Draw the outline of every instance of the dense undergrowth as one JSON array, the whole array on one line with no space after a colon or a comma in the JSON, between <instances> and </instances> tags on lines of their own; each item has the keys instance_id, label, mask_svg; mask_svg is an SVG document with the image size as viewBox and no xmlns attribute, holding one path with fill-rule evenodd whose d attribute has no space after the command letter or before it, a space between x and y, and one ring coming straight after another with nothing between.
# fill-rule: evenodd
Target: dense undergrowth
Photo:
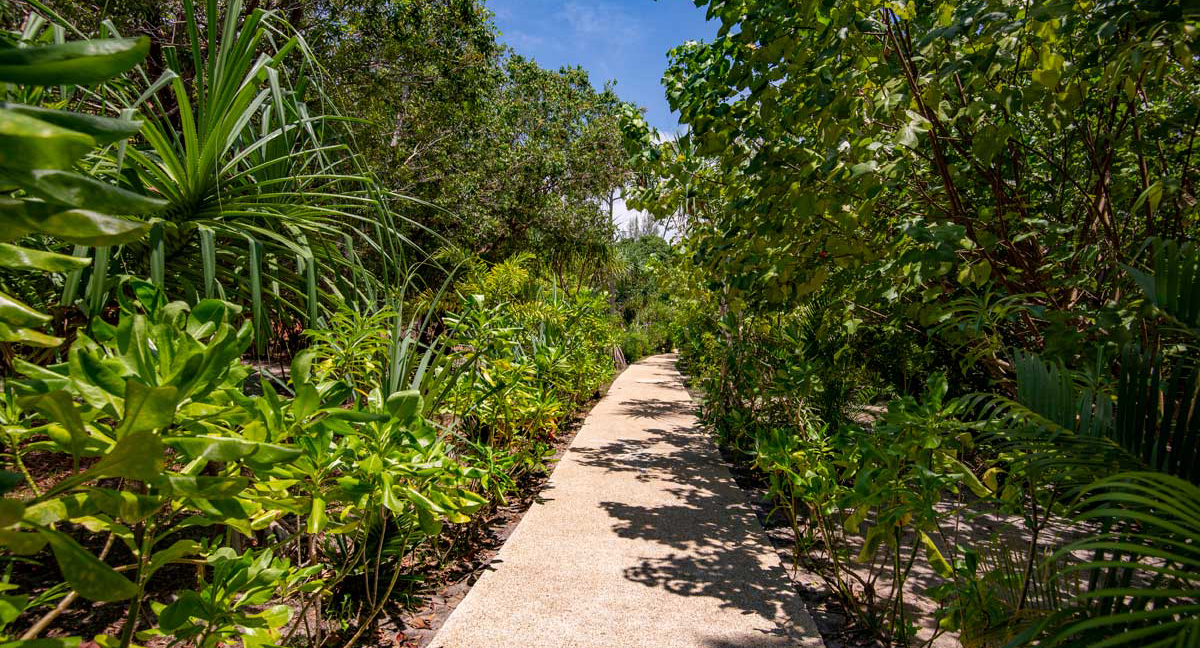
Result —
<instances>
[{"instance_id":1,"label":"dense undergrowth","mask_svg":"<svg viewBox=\"0 0 1200 648\"><path fill-rule=\"evenodd\" d=\"M822 576L853 622L873 637L898 645L925 645L952 631L967 646L1200 646L1200 474L1195 469L1200 446L1200 257L1195 164L1200 105L1195 60L1200 29L1194 7L1182 2L792 2L716 0L702 4L723 27L715 41L678 47L663 82L688 131L664 142L631 111L624 125L643 174L633 204L681 224L686 253L666 272L673 339L704 397L703 417L723 440L765 480L777 514L794 529L796 563Z\"/></svg>"},{"instance_id":2,"label":"dense undergrowth","mask_svg":"<svg viewBox=\"0 0 1200 648\"><path fill-rule=\"evenodd\" d=\"M610 226L591 233L596 246L541 256L535 241L598 218L607 180L546 194L547 204L578 200L565 220L510 236L499 258L470 237L446 238L412 217L434 205L390 192L354 139L375 127L344 119L322 85L330 74L300 28L275 11L210 0L203 8L186 1L164 8L180 21L175 43L121 37L108 19L90 40L40 1L18 20L19 28L0 37L0 75L6 102L0 106L0 373L4 471L0 475L0 644L36 648L88 645L277 646L357 646L372 642L412 597L438 585L437 573L465 555L483 520L544 472L562 423L597 395L616 370L623 327L605 287L622 275ZM548 72L517 58L508 70L522 78L496 90L522 102L550 87L593 103L557 104L566 148L599 141L618 151L611 94L595 94L580 71ZM437 254L417 247L414 237L439 243ZM562 152L537 145L548 159Z\"/></svg>"},{"instance_id":3,"label":"dense undergrowth","mask_svg":"<svg viewBox=\"0 0 1200 648\"><path fill-rule=\"evenodd\" d=\"M707 9L723 26L715 41L678 47L664 82L688 132L665 140L578 68L552 72L503 51L479 1L298 3L285 14L238 0L93 6L86 0L53 3L87 32L39 0L0 9L0 83L0 358L5 471L0 472L0 640L34 648L81 645L359 645L459 552L480 521L541 471L564 419L595 395L624 360L676 347L704 395L703 417L740 459L754 466L795 537L795 561L821 575L858 626L895 645L925 644L950 631L970 646L1200 646L1200 412L1200 252L1196 246L1197 11L1181 0L1036 3L713 0ZM636 170L629 203L669 221L681 244L639 224L617 243L605 207Z\"/></svg>"}]
</instances>

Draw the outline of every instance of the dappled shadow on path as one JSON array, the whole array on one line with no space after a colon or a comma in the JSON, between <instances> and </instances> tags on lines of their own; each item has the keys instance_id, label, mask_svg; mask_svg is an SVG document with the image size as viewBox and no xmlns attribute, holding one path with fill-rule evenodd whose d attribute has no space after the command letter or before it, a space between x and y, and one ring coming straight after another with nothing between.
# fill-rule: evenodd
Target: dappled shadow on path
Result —
<instances>
[{"instance_id":1,"label":"dappled shadow on path","mask_svg":"<svg viewBox=\"0 0 1200 648\"><path fill-rule=\"evenodd\" d=\"M622 402L618 411L622 415L638 419L647 419L658 420L670 417L689 414L695 409L691 401L671 401L650 398L652 399L630 399Z\"/></svg>"},{"instance_id":2,"label":"dappled shadow on path","mask_svg":"<svg viewBox=\"0 0 1200 648\"><path fill-rule=\"evenodd\" d=\"M760 636L734 640L719 638L705 639L703 645L707 648L793 648L798 645L789 637L764 637Z\"/></svg>"},{"instance_id":3,"label":"dappled shadow on path","mask_svg":"<svg viewBox=\"0 0 1200 648\"><path fill-rule=\"evenodd\" d=\"M761 618L754 623L760 634L745 638L714 636L708 644L716 648L746 648L790 645L791 631L776 624L774 619L792 620L793 610L784 608L786 602L799 602L786 575L775 559L769 544L755 535L755 520L742 494L726 471L711 443L694 426L664 425L639 438L609 442L597 447L576 447L583 465L616 472L631 472L639 482L653 484L668 496L660 506L611 501L600 502L614 522L613 530L622 538L653 542L671 548L667 553L644 558L624 570L625 579L677 595L715 598L721 607ZM691 404L657 401L668 414L648 418L668 418ZM631 401L631 408L647 408L643 402Z\"/></svg>"}]
</instances>

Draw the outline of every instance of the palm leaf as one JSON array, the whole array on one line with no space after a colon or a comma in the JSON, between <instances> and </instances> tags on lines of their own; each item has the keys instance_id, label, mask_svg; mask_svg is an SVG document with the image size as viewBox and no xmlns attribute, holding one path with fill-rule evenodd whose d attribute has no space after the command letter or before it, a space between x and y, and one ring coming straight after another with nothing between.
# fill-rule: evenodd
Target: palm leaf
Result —
<instances>
[{"instance_id":1,"label":"palm leaf","mask_svg":"<svg viewBox=\"0 0 1200 648\"><path fill-rule=\"evenodd\" d=\"M1136 646L1200 646L1200 487L1181 478L1154 472L1120 473L1087 487L1075 508L1075 521L1081 524L1101 527L1101 531L1065 545L1055 553L1055 559L1088 553L1094 558L1065 566L1064 571L1088 574L1091 583L1087 591L1077 595L1066 609L1048 619L1044 628L1049 638L1045 645Z\"/></svg>"}]
</instances>

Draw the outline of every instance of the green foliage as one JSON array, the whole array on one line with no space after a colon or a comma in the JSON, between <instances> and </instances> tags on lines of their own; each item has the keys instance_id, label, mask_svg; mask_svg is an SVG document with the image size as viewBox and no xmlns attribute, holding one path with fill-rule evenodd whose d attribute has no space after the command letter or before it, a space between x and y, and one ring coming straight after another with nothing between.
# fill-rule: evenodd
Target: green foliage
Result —
<instances>
[{"instance_id":1,"label":"green foliage","mask_svg":"<svg viewBox=\"0 0 1200 648\"><path fill-rule=\"evenodd\" d=\"M486 501L469 490L480 474L452 460L433 426L423 417L420 393L402 391L385 398L376 387L351 410L340 407L351 391L341 380L314 379L311 353L302 354L293 366L290 397L281 396L265 378L259 386L265 396L251 400L240 391L248 370L237 360L252 342L251 326L232 304L207 299L191 309L181 302L168 303L151 283L132 282L132 296L122 291L122 315L117 326L93 322L94 338L80 335L66 363L48 367L20 364L28 379L19 383L16 418L4 422L14 461L34 450L69 454L77 467L86 459L90 467L67 474L43 490L25 472L26 497L4 499L6 547L32 554L48 543L66 580L79 596L99 601L132 599L124 643L136 625L149 582L161 568L199 556L214 569L213 580L157 612L160 633L215 646L237 628L260 629L256 641L275 643L288 615L279 609L262 612L255 607L277 596L303 595L312 598L358 574L397 561L438 536L445 520L462 523ZM218 541L233 534L255 539L270 528L290 529L295 542L278 546L300 548L306 535L342 553L335 569L322 566L317 552L300 553L303 564L295 569L269 552L237 555ZM126 546L134 562L116 571L69 534L79 524L92 533L107 533ZM378 555L365 544L370 536L388 542L388 552ZM211 541L207 545L191 539L190 529Z\"/></svg>"},{"instance_id":2,"label":"green foliage","mask_svg":"<svg viewBox=\"0 0 1200 648\"><path fill-rule=\"evenodd\" d=\"M206 562L212 569L212 583L201 582L199 591L183 591L178 599L168 605L151 603L159 619L159 628L139 635L142 640L160 636L170 636L199 647L217 647L237 636L246 648L274 645L280 638L280 629L290 620L291 610L282 604L260 611L252 611L294 588L311 591L321 586L321 582L311 578L320 570L319 565L300 570L292 569L288 560L275 558L270 548L258 553L248 551L239 556L231 548L223 547L209 554Z\"/></svg>"},{"instance_id":3,"label":"green foliage","mask_svg":"<svg viewBox=\"0 0 1200 648\"><path fill-rule=\"evenodd\" d=\"M272 646L330 642L354 647L396 597L449 558L480 514L544 471L559 425L608 381L620 332L605 294L588 287L615 278L616 260L605 204L627 171L616 130L617 99L611 88L595 89L581 70L546 71L519 57L504 58L479 3L309 3L284 14L253 2L58 4L104 38L64 43L73 26L36 0L35 13L0 43L0 177L5 190L0 241L0 343L16 375L3 377L0 422L6 472L0 473L0 543L8 569L0 586L0 640L30 645L79 645L59 619L72 605L127 605L118 637L92 637L98 645ZM413 242L444 244L444 234L473 251L464 277L415 249ZM288 374L242 363L244 355L296 345L304 328L310 348L294 354ZM37 356L15 357L23 346L63 342L40 332L51 308L68 347ZM57 567L59 577L8 581L35 563ZM411 92L394 92L397 70L360 62L391 54ZM520 253L492 269L479 259L541 249L542 262ZM118 37L125 27L156 30L153 39ZM452 206L480 227L470 228L438 206ZM361 112L346 120L332 107L339 101ZM449 275L440 290L410 294ZM398 194L411 188L428 202Z\"/></svg>"},{"instance_id":4,"label":"green foliage","mask_svg":"<svg viewBox=\"0 0 1200 648\"><path fill-rule=\"evenodd\" d=\"M175 293L211 297L238 295L255 309L259 325L266 325L264 299L270 299L275 309L290 309L293 317L312 320L324 292L350 303L373 302L378 288L370 284L393 278L400 251L391 215L376 202L372 183L357 166L336 127L338 116L322 103L318 65L305 41L275 14L257 8L243 16L241 1L233 1L221 11L216 0L210 0L200 15L189 0L184 5L188 41L163 49L168 69L144 93L123 98L121 108L143 111L148 120L142 132L147 145L128 148L125 157L138 182L162 196L169 202L150 250L138 250L133 265L149 262L152 277L155 258L171 259L168 287ZM352 233L364 233L379 276L366 267L347 237ZM306 86L318 98L317 107L304 100ZM216 246L201 244L204 234L215 238ZM261 349L266 326L256 331ZM201 15L208 20L207 29L198 21Z\"/></svg>"},{"instance_id":5,"label":"green foliage","mask_svg":"<svg viewBox=\"0 0 1200 648\"><path fill-rule=\"evenodd\" d=\"M108 146L138 132L141 123L126 119L118 120L62 110L54 110L5 101L0 106L0 182L5 188L0 215L0 267L7 272L46 272L67 274L86 267L90 259L17 245L45 237L81 245L106 246L135 240L147 233L146 225L119 217L156 211L166 205L162 201L127 191L73 170L95 148ZM14 41L11 34L0 45L0 81L8 84L83 85L101 82L124 72L143 60L150 45L147 39L107 39L54 44ZM52 318L0 289L0 342L42 346L58 346L63 339L37 331ZM5 99L13 99L13 86L7 86Z\"/></svg>"},{"instance_id":6,"label":"green foliage","mask_svg":"<svg viewBox=\"0 0 1200 648\"><path fill-rule=\"evenodd\" d=\"M1188 571L1195 474L1197 206L1194 176L1198 98L1195 55L1200 28L1194 9L1177 1L1085 3L931 2L774 3L755 0L716 0L704 3L722 26L714 41L680 46L664 79L668 98L690 130L662 143L633 110L621 124L641 178L629 204L684 223L686 258L678 260L669 292L676 341L705 395L704 418L769 479L775 501L795 526L797 559L821 571L861 621L900 642L951 630L966 645L1191 645L1195 640L1195 578ZM918 558L932 575L939 620L905 618L903 581ZM957 535L980 515L1000 515L1007 529L988 539ZM854 566L846 542L861 542L863 566ZM886 594L870 579L890 571ZM921 383L942 385L916 398Z\"/></svg>"},{"instance_id":7,"label":"green foliage","mask_svg":"<svg viewBox=\"0 0 1200 648\"><path fill-rule=\"evenodd\" d=\"M534 279L526 267L533 262L531 257L518 257L466 278L459 287L463 302L459 312L448 316L449 342L463 361L472 360L472 369L455 387L449 400L453 412L466 412L472 434L498 443L521 438L544 441L553 438L561 419L597 392L613 371L613 349L616 345L617 330L603 296L585 288L573 293L558 288L555 284ZM466 292L477 289L487 291L482 293Z\"/></svg>"},{"instance_id":8,"label":"green foliage","mask_svg":"<svg viewBox=\"0 0 1200 648\"><path fill-rule=\"evenodd\" d=\"M621 345L626 360L631 363L644 356L654 353L669 351L671 347L667 323L671 320L665 283L676 255L674 247L658 234L644 234L635 238L626 238L617 242L617 250L621 264L614 283L613 299L626 327L625 338Z\"/></svg>"},{"instance_id":9,"label":"green foliage","mask_svg":"<svg viewBox=\"0 0 1200 648\"><path fill-rule=\"evenodd\" d=\"M437 0L407 3L324 0L306 8L305 36L317 51L325 50L330 92L344 106L353 106L364 123L352 126L363 156L388 189L401 195L392 200L394 209L433 231L411 228L410 236L428 250L440 247L443 239L494 262L530 250L562 274L605 259L613 232L606 204L622 186L627 170L616 120L621 103L611 87L594 87L582 68L545 69L503 47L487 6L480 0Z\"/></svg>"}]
</instances>

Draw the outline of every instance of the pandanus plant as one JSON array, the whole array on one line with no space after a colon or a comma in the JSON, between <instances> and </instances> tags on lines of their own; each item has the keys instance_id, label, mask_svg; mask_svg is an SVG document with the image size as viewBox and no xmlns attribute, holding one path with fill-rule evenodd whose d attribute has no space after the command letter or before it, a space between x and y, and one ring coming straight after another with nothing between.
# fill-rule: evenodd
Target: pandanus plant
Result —
<instances>
[{"instance_id":1,"label":"pandanus plant","mask_svg":"<svg viewBox=\"0 0 1200 648\"><path fill-rule=\"evenodd\" d=\"M173 260L171 281L209 297L234 291L252 304L260 349L265 339L266 299L305 317L310 326L319 318L320 291L351 302L376 300L375 285L356 247L364 243L378 262L384 281L399 258L398 240L389 213L378 205L370 179L357 172L356 162L337 129L338 115L311 112L304 95L323 97L309 75L320 71L302 38L274 14L256 8L243 17L242 0L230 1L221 20L217 0L207 0L203 26L192 0L184 0L189 49L163 48L169 70L127 106L146 115L145 148L130 149L127 160L139 180L170 203L151 238L151 275L158 283L167 280L163 267L166 257Z\"/></svg>"},{"instance_id":2,"label":"pandanus plant","mask_svg":"<svg viewBox=\"0 0 1200 648\"><path fill-rule=\"evenodd\" d=\"M375 304L387 300L384 287L403 274L405 238L399 233L394 215L352 151L339 116L320 90L320 68L303 37L275 13L256 8L246 12L242 0L227 2L223 14L216 0L208 0L201 11L192 0L184 0L185 43L161 48L165 71L153 79L144 67L89 93L88 99L110 111L143 121L139 139L88 158L94 167L136 193L150 194L163 202L149 220L148 240L94 253L81 246L75 255L100 257L93 269L97 297L82 304L104 303L103 289L115 284L107 275L119 272L143 276L194 303L201 298L224 297L251 306L257 345L263 351L271 325L301 323L311 326L336 302ZM105 22L101 36L117 36L115 27ZM50 16L55 14L36 0L31 4ZM69 289L63 301L70 302L76 293Z\"/></svg>"}]
</instances>

